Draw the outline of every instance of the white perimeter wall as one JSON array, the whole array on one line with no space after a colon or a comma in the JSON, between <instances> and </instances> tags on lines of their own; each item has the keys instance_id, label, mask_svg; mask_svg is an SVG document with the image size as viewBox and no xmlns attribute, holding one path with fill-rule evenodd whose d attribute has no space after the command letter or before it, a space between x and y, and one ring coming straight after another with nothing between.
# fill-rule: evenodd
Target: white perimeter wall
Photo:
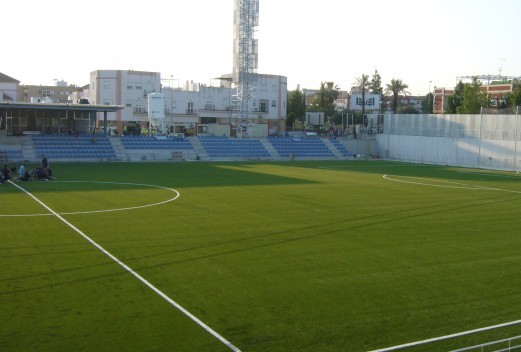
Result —
<instances>
[{"instance_id":1,"label":"white perimeter wall","mask_svg":"<svg viewBox=\"0 0 521 352\"><path fill-rule=\"evenodd\" d=\"M521 170L521 160L519 156L521 117L517 115L386 115L384 119L384 134L377 135L376 147L379 154L385 158L410 162L470 167L476 167L509 170Z\"/></svg>"}]
</instances>

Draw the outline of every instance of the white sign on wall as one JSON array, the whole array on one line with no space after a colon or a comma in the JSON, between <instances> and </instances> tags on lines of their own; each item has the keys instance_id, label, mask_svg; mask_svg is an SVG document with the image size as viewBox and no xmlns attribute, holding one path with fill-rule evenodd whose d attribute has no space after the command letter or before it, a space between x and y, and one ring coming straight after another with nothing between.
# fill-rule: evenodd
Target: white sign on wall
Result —
<instances>
[{"instance_id":1,"label":"white sign on wall","mask_svg":"<svg viewBox=\"0 0 521 352\"><path fill-rule=\"evenodd\" d=\"M366 93L365 96L365 110L380 110L380 95L376 94ZM350 106L350 110L361 111L364 104L363 98L361 93L351 95Z\"/></svg>"}]
</instances>

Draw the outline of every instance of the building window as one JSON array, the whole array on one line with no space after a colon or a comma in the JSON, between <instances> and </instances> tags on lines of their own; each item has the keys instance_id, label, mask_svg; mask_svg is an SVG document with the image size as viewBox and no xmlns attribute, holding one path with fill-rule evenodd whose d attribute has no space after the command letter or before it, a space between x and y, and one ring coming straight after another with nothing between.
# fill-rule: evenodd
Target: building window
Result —
<instances>
[{"instance_id":1,"label":"building window","mask_svg":"<svg viewBox=\"0 0 521 352\"><path fill-rule=\"evenodd\" d=\"M143 86L136 85L135 89L138 90L144 89L141 87Z\"/></svg>"},{"instance_id":2,"label":"building window","mask_svg":"<svg viewBox=\"0 0 521 352\"><path fill-rule=\"evenodd\" d=\"M41 93L43 97L51 97L52 95L52 94L51 90L47 89L42 89L42 93Z\"/></svg>"},{"instance_id":3,"label":"building window","mask_svg":"<svg viewBox=\"0 0 521 352\"><path fill-rule=\"evenodd\" d=\"M201 117L201 123L206 124L213 124L217 123L217 118L213 117Z\"/></svg>"},{"instance_id":4,"label":"building window","mask_svg":"<svg viewBox=\"0 0 521 352\"><path fill-rule=\"evenodd\" d=\"M193 103L194 102L188 102L187 105L187 114L190 115L194 114Z\"/></svg>"},{"instance_id":5,"label":"building window","mask_svg":"<svg viewBox=\"0 0 521 352\"><path fill-rule=\"evenodd\" d=\"M266 100L261 100L260 102L259 111L262 112L268 112L268 106L269 102Z\"/></svg>"},{"instance_id":6,"label":"building window","mask_svg":"<svg viewBox=\"0 0 521 352\"><path fill-rule=\"evenodd\" d=\"M132 85L127 85L127 89L130 90L133 88Z\"/></svg>"},{"instance_id":7,"label":"building window","mask_svg":"<svg viewBox=\"0 0 521 352\"><path fill-rule=\"evenodd\" d=\"M276 100L272 100L272 107L276 107L277 105L277 101Z\"/></svg>"},{"instance_id":8,"label":"building window","mask_svg":"<svg viewBox=\"0 0 521 352\"><path fill-rule=\"evenodd\" d=\"M145 112L145 110L143 106L136 104L134 108L134 112L140 114L146 113Z\"/></svg>"}]
</instances>

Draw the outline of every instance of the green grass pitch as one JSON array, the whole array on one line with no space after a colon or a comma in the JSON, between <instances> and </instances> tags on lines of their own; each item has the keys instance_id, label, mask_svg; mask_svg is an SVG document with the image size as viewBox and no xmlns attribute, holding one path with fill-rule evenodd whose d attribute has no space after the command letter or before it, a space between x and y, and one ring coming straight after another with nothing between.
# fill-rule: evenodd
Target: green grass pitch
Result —
<instances>
[{"instance_id":1,"label":"green grass pitch","mask_svg":"<svg viewBox=\"0 0 521 352\"><path fill-rule=\"evenodd\" d=\"M11 184L0 185L0 351L230 351L229 347L182 313L65 223L60 216L242 351L369 351L521 319L521 177L515 173L374 161L305 161L270 163L81 163L52 165L57 181L18 183L27 193ZM517 325L456 339L407 349L407 351L438 351L521 334Z\"/></svg>"}]
</instances>

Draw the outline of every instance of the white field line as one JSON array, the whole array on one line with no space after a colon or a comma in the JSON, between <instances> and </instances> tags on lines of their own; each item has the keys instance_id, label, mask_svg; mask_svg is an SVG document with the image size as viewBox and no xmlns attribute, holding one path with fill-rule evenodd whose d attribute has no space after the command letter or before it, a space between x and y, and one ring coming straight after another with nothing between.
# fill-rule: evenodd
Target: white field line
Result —
<instances>
[{"instance_id":1,"label":"white field line","mask_svg":"<svg viewBox=\"0 0 521 352\"><path fill-rule=\"evenodd\" d=\"M491 177L497 177L508 178L521 179L521 177L519 176L501 175L494 174L490 173L478 172L459 171L457 173L463 174L478 175L486 176Z\"/></svg>"},{"instance_id":2,"label":"white field line","mask_svg":"<svg viewBox=\"0 0 521 352\"><path fill-rule=\"evenodd\" d=\"M392 181L427 186L447 188L457 188L481 190L488 190L515 193L521 193L521 192L496 188L468 185L454 182L437 180L425 178L388 175L383 175L383 178ZM404 344L371 351L372 352L383 352L392 351L400 349L439 341L471 334L475 333L513 325L520 324L521 320L517 320L510 322L476 329L429 339ZM449 185L443 185L421 182L408 181L408 180L393 179L392 176L412 179L416 179L424 181L431 181L447 183Z\"/></svg>"},{"instance_id":3,"label":"white field line","mask_svg":"<svg viewBox=\"0 0 521 352\"><path fill-rule=\"evenodd\" d=\"M515 321L509 322L491 326L476 329L462 332L424 340L404 344L376 350L370 351L371 352L382 352L393 351L404 348L430 343L444 340L452 338L459 337L471 334L490 330L503 327L519 324L521 323L521 320L517 320Z\"/></svg>"},{"instance_id":4,"label":"white field line","mask_svg":"<svg viewBox=\"0 0 521 352\"><path fill-rule=\"evenodd\" d=\"M192 320L224 344L233 351L240 352L240 350L191 313L168 296L144 278L97 243L61 216L32 194L16 184L10 181L7 181L25 193L29 196L77 233L97 248L108 257L122 267L132 275L147 286L153 291Z\"/></svg>"},{"instance_id":5,"label":"white field line","mask_svg":"<svg viewBox=\"0 0 521 352\"><path fill-rule=\"evenodd\" d=\"M511 193L521 194L521 191L508 190L497 188L487 187L476 185L472 185L454 182L448 181L417 177L416 177L389 175L385 174L383 178L391 181L419 185L432 187L447 188L469 189L478 190L493 191L497 191ZM412 180L420 180L425 182L414 181ZM437 184L433 182L441 183L445 184Z\"/></svg>"},{"instance_id":6,"label":"white field line","mask_svg":"<svg viewBox=\"0 0 521 352\"><path fill-rule=\"evenodd\" d=\"M128 183L116 182L108 182L86 181L53 181L52 183L62 182L73 183L84 183L107 184L129 185L136 186L140 186L158 188L170 191L176 194L175 196L171 198L164 201L138 206L120 208L97 210L87 211L69 212L59 213L62 215L89 214L94 213L111 212L129 210L137 209L155 206L167 203L177 199L180 195L179 192L174 189L161 186L145 184ZM4 214L0 214L0 217L22 217L45 216L53 216L53 214L44 213L40 214L14 214L10 215Z\"/></svg>"}]
</instances>

